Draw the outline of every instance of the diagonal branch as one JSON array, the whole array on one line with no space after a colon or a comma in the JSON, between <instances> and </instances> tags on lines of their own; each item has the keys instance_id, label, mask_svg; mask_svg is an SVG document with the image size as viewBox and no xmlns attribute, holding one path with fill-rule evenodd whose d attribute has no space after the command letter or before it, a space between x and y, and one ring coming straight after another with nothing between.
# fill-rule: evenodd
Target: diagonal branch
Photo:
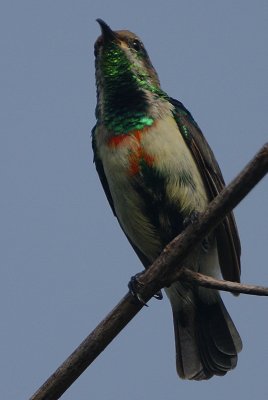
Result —
<instances>
[{"instance_id":1,"label":"diagonal branch","mask_svg":"<svg viewBox=\"0 0 268 400\"><path fill-rule=\"evenodd\" d=\"M150 268L146 270L139 280L141 284L141 289L140 294L145 301L149 300L160 288L176 279L178 272L178 265L182 265L185 258L194 247L213 229L218 225L221 221L253 188L265 175L268 171L268 142L260 150L253 159L231 183L211 202L206 211L201 217L199 221L187 227L182 234L175 238L163 251ZM29 400L55 400L59 398L95 359L108 345L116 336L141 309L142 305L135 302L132 296L128 293L118 304L63 363L36 392Z\"/></svg>"}]
</instances>

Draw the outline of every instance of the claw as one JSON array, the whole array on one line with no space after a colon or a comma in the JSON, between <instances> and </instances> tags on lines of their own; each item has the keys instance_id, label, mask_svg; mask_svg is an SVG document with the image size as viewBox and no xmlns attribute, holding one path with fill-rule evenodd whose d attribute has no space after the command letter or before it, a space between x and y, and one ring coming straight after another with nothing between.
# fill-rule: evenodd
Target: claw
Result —
<instances>
[{"instance_id":1,"label":"claw","mask_svg":"<svg viewBox=\"0 0 268 400\"><path fill-rule=\"evenodd\" d=\"M199 220L200 213L196 211L192 211L189 216L184 219L183 223L184 227L186 227L191 224L193 224Z\"/></svg>"},{"instance_id":2,"label":"claw","mask_svg":"<svg viewBox=\"0 0 268 400\"><path fill-rule=\"evenodd\" d=\"M196 211L192 211L188 217L187 217L183 220L183 224L185 228L189 225L198 222L200 214L200 213ZM208 253L210 246L209 240L207 236L202 242L202 248L205 253Z\"/></svg>"},{"instance_id":3,"label":"claw","mask_svg":"<svg viewBox=\"0 0 268 400\"><path fill-rule=\"evenodd\" d=\"M138 291L139 291L139 287L142 287L142 285L139 281L138 278L144 273L142 272L140 273L135 274L137 275L132 276L129 283L128 282L128 287L130 292L135 299L144 306L148 307L147 303L143 300ZM153 297L158 300L162 300L163 298L163 296L161 290L159 290Z\"/></svg>"},{"instance_id":4,"label":"claw","mask_svg":"<svg viewBox=\"0 0 268 400\"><path fill-rule=\"evenodd\" d=\"M163 299L163 295L160 289L153 297L158 300L162 300Z\"/></svg>"},{"instance_id":5,"label":"claw","mask_svg":"<svg viewBox=\"0 0 268 400\"><path fill-rule=\"evenodd\" d=\"M142 275L142 273L137 273L136 275L132 276L128 285L129 290L132 295L134 298L136 300L143 306L149 307L139 294L138 292L139 288L140 287L142 286L140 282L138 281L138 277Z\"/></svg>"}]
</instances>

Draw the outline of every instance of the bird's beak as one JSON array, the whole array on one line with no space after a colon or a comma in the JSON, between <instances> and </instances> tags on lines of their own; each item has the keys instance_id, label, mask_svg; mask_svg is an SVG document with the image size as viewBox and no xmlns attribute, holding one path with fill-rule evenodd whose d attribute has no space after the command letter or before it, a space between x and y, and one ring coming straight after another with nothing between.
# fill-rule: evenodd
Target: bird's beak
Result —
<instances>
[{"instance_id":1,"label":"bird's beak","mask_svg":"<svg viewBox=\"0 0 268 400\"><path fill-rule=\"evenodd\" d=\"M105 42L115 41L118 40L116 32L113 31L103 20L98 18L96 21L99 23L101 30L104 43Z\"/></svg>"}]
</instances>

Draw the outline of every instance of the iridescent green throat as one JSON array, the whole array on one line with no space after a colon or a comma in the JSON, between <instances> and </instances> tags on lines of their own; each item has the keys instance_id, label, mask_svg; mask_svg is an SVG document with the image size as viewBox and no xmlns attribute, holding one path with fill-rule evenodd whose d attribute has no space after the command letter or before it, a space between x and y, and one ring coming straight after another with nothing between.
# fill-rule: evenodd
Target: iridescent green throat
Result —
<instances>
[{"instance_id":1,"label":"iridescent green throat","mask_svg":"<svg viewBox=\"0 0 268 400\"><path fill-rule=\"evenodd\" d=\"M154 119L150 112L149 96L145 93L151 92L155 98L166 98L165 94L158 86L154 85L150 82L149 75L147 71L131 64L123 50L115 44L111 43L106 46L100 65L102 78L102 83L97 82L98 92L102 91L103 95L103 114L101 118L106 127L111 130L116 134L127 133L134 130L142 129L146 126L152 126ZM99 112L99 106L98 108L97 115Z\"/></svg>"}]
</instances>

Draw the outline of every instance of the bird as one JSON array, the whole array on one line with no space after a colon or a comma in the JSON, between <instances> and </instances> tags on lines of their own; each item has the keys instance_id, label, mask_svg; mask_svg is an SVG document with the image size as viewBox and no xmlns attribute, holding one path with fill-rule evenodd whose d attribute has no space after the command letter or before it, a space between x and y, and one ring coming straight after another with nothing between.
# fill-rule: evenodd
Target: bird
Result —
<instances>
[{"instance_id":1,"label":"bird","mask_svg":"<svg viewBox=\"0 0 268 400\"><path fill-rule=\"evenodd\" d=\"M101 19L97 19L101 32L94 45L97 100L96 113L96 124L92 130L92 144L95 166L110 206L123 231L144 267L148 268L172 239L182 232L195 217L205 211L210 201L224 189L225 182L216 159L201 130L191 114L181 102L169 96L161 87L157 73L140 38L128 30L112 30L108 24ZM198 287L177 281L164 289L171 304L174 324L177 374L183 379L202 381L215 376L223 376L237 365L238 354L242 348L241 338L217 290ZM241 264L240 266L241 246L234 215L230 213L184 261L184 266L200 273L236 282L240 281Z\"/></svg>"}]
</instances>

